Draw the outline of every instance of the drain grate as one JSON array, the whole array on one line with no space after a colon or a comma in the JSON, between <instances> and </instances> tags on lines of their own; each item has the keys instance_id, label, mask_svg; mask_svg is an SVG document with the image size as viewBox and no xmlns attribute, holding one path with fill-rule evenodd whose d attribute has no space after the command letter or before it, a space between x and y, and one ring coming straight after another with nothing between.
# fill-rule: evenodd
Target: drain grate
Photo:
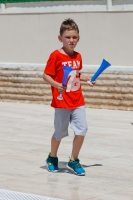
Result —
<instances>
[{"instance_id":1,"label":"drain grate","mask_svg":"<svg viewBox=\"0 0 133 200\"><path fill-rule=\"evenodd\" d=\"M0 200L60 200L62 199L58 199L50 197L41 196L30 194L24 193L13 191L6 190L0 189Z\"/></svg>"}]
</instances>

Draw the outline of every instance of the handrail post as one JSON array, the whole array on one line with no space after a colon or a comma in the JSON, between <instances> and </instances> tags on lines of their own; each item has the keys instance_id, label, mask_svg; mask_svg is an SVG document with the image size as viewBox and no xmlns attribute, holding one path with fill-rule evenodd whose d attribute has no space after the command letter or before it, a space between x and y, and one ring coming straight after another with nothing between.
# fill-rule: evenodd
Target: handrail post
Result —
<instances>
[{"instance_id":1,"label":"handrail post","mask_svg":"<svg viewBox=\"0 0 133 200\"><path fill-rule=\"evenodd\" d=\"M1 12L4 13L5 13L5 4L3 3L0 4L1 8Z\"/></svg>"},{"instance_id":2,"label":"handrail post","mask_svg":"<svg viewBox=\"0 0 133 200\"><path fill-rule=\"evenodd\" d=\"M107 10L110 11L112 10L112 0L107 0Z\"/></svg>"}]
</instances>

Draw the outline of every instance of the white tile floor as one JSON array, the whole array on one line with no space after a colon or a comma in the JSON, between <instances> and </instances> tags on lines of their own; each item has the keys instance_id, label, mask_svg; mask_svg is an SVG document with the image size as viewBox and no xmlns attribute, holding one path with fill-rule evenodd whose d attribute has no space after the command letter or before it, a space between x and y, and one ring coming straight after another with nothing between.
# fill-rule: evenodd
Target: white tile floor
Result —
<instances>
[{"instance_id":1,"label":"white tile floor","mask_svg":"<svg viewBox=\"0 0 133 200\"><path fill-rule=\"evenodd\" d=\"M72 142L73 138L73 133L71 129L69 129L70 135L62 140L58 153L60 172L58 173L51 173L46 170L45 160L50 150L50 141L53 131L54 109L47 105L6 102L0 102L0 188L8 191L12 191L45 197L57 198L65 200L133 200L133 119L133 111L128 111L96 109L86 109L87 120L89 125L89 128L82 148L80 154L80 160L86 171L86 176L82 177L77 176L69 171L66 167L66 164L71 153Z\"/></svg>"}]
</instances>

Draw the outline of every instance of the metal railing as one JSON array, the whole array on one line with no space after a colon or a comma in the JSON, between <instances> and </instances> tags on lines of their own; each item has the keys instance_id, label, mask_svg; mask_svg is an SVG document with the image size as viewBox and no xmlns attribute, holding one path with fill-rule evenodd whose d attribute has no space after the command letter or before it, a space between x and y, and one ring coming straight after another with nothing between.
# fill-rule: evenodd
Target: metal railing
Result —
<instances>
[{"instance_id":1,"label":"metal railing","mask_svg":"<svg viewBox=\"0 0 133 200\"><path fill-rule=\"evenodd\" d=\"M12 3L16 3L27 2L54 2L67 1L72 1L70 0L0 0L0 4ZM72 0L75 1L82 1L80 0Z\"/></svg>"},{"instance_id":2,"label":"metal railing","mask_svg":"<svg viewBox=\"0 0 133 200\"><path fill-rule=\"evenodd\" d=\"M33 2L31 3L36 2L63 2L67 1L74 2L78 1L81 2L82 5L82 0L71 0L73 1L69 0L0 0L0 6L3 14L4 13L5 13L6 8L6 4L9 3L24 3ZM112 10L112 0L106 0L106 2L107 10L110 11ZM100 3L101 0L94 0L91 2L98 2L99 1ZM89 2L91 0L85 0Z\"/></svg>"}]
</instances>

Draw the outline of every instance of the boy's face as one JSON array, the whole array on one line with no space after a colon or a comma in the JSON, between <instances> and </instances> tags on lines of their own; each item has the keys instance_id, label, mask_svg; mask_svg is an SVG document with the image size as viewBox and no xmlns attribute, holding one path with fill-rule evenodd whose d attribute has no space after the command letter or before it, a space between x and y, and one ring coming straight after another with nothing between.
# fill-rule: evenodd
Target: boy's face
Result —
<instances>
[{"instance_id":1,"label":"boy's face","mask_svg":"<svg viewBox=\"0 0 133 200\"><path fill-rule=\"evenodd\" d=\"M76 46L78 41L79 41L79 35L77 31L75 30L65 30L63 34L58 36L59 41L62 42L63 42L63 47L69 51L71 51L69 52L73 51Z\"/></svg>"}]
</instances>

